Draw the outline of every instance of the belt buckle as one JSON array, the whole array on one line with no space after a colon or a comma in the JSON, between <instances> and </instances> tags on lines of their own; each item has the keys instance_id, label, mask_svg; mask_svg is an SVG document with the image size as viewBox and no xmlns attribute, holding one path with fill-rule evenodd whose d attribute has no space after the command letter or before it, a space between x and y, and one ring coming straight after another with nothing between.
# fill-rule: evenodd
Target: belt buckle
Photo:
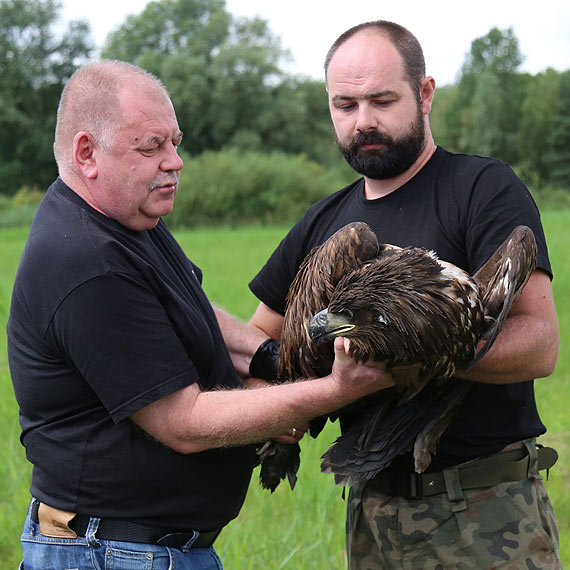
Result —
<instances>
[{"instance_id":1,"label":"belt buckle","mask_svg":"<svg viewBox=\"0 0 570 570\"><path fill-rule=\"evenodd\" d=\"M159 545L167 547L176 548L191 548L193 543L198 539L199 535L198 531L194 531L187 533L182 532L176 533L168 533L161 537L156 541Z\"/></svg>"}]
</instances>

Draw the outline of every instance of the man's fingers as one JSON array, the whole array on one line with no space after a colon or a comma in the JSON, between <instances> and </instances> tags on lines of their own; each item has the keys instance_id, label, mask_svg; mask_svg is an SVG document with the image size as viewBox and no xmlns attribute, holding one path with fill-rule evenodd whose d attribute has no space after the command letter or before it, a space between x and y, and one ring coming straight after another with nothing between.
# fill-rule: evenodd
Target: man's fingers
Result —
<instances>
[{"instance_id":1,"label":"man's fingers","mask_svg":"<svg viewBox=\"0 0 570 570\"><path fill-rule=\"evenodd\" d=\"M350 357L350 341L348 338L340 337L336 337L334 340L335 357L339 358L340 357Z\"/></svg>"}]
</instances>

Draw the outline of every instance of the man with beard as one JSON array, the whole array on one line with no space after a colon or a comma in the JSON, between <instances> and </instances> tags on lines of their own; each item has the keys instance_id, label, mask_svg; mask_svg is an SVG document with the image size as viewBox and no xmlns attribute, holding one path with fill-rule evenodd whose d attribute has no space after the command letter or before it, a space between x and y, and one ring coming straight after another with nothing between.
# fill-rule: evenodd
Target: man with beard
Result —
<instances>
[{"instance_id":1,"label":"man with beard","mask_svg":"<svg viewBox=\"0 0 570 570\"><path fill-rule=\"evenodd\" d=\"M560 568L558 534L553 510L537 468L535 438L546 431L536 408L532 379L551 375L557 358L558 331L551 287L552 274L538 211L527 189L506 164L491 158L453 154L434 144L428 118L436 86L433 78L426 75L422 50L415 36L395 23L380 21L361 24L342 34L327 53L325 69L330 111L339 148L350 165L364 177L313 205L290 231L249 286L261 301L250 323L279 340L288 288L306 254L350 221L364 221L374 229L380 242L433 249L440 257L474 274L517 224L531 227L538 242L538 266L512 309L493 348L468 375L459 370L456 375L475 383L449 428L441 438L428 475L445 483L444 492L430 493L429 480L416 478L410 453L399 456L382 476L350 488L347 524L347 547L350 569L494 567L503 563L511 567ZM510 453L519 454L530 467L514 480L501 474L501 467ZM464 481L477 469L484 474L476 488ZM340 417L342 431L352 425L349 413Z\"/></svg>"}]
</instances>

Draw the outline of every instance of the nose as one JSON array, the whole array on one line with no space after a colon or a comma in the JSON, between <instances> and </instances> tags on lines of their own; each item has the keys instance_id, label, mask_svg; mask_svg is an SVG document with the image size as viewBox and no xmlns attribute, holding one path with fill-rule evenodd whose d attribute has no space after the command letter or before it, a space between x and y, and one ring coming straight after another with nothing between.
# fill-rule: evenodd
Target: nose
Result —
<instances>
[{"instance_id":1,"label":"nose","mask_svg":"<svg viewBox=\"0 0 570 570\"><path fill-rule=\"evenodd\" d=\"M170 145L162 162L161 163L161 169L166 172L167 171L180 171L183 166L183 161L178 153L178 148L174 145Z\"/></svg>"},{"instance_id":2,"label":"nose","mask_svg":"<svg viewBox=\"0 0 570 570\"><path fill-rule=\"evenodd\" d=\"M365 132L369 130L376 129L378 126L378 122L375 114L373 109L370 104L364 102L359 105L357 113L356 122L355 127L357 131L361 132Z\"/></svg>"}]
</instances>

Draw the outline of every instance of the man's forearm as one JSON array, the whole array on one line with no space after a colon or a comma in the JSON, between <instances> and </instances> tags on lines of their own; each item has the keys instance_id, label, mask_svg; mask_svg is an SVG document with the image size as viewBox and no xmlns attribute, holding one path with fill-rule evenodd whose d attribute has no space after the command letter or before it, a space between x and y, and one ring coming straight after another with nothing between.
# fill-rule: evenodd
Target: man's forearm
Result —
<instances>
[{"instance_id":1,"label":"man's forearm","mask_svg":"<svg viewBox=\"0 0 570 570\"><path fill-rule=\"evenodd\" d=\"M267 338L260 331L249 326L233 316L218 307L214 307L215 313L234 367L240 376L245 377L249 376L249 368L251 360L258 348Z\"/></svg>"},{"instance_id":2,"label":"man's forearm","mask_svg":"<svg viewBox=\"0 0 570 570\"><path fill-rule=\"evenodd\" d=\"M500 384L514 383L548 376L552 373L556 359L558 343L558 329L552 327L550 323L521 315L507 319L503 328L492 348L474 368L468 375L459 370L457 376L471 380L487 383Z\"/></svg>"},{"instance_id":3,"label":"man's forearm","mask_svg":"<svg viewBox=\"0 0 570 570\"><path fill-rule=\"evenodd\" d=\"M373 392L394 385L391 376L379 363L357 364L337 343L336 357L331 374L326 377L288 384L250 389L202 391L194 384L163 398L135 413L130 419L161 442L181 453L193 453L220 447L253 443L281 435L299 424L315 417L329 413Z\"/></svg>"},{"instance_id":4,"label":"man's forearm","mask_svg":"<svg viewBox=\"0 0 570 570\"><path fill-rule=\"evenodd\" d=\"M495 342L489 351L468 375L459 370L457 376L487 383L504 384L524 381L548 376L553 372L558 353L559 333L550 280L546 273L540 270L534 272L518 300L514 304Z\"/></svg>"}]
</instances>

